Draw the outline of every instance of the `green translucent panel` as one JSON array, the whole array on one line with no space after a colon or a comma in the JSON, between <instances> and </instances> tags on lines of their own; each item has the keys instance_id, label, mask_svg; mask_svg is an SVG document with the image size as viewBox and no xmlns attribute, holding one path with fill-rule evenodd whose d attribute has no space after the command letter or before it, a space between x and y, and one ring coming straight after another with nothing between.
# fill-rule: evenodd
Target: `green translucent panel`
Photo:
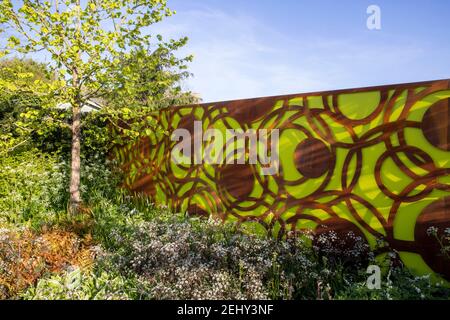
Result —
<instances>
[{"instance_id":1,"label":"green translucent panel","mask_svg":"<svg viewBox=\"0 0 450 320\"><path fill-rule=\"evenodd\" d=\"M267 235L267 231L260 223L252 221L248 221L241 224L241 228L243 231L263 237Z\"/></svg>"},{"instance_id":2,"label":"green translucent panel","mask_svg":"<svg viewBox=\"0 0 450 320\"><path fill-rule=\"evenodd\" d=\"M325 210L319 209L313 209L305 208L307 209L303 209L302 212L308 215L310 215L320 219L321 220L325 220L331 217Z\"/></svg>"},{"instance_id":3,"label":"green translucent panel","mask_svg":"<svg viewBox=\"0 0 450 320\"><path fill-rule=\"evenodd\" d=\"M178 196L182 197L183 195L191 190L193 186L193 182L189 182L184 184L183 184L177 193Z\"/></svg>"},{"instance_id":4,"label":"green translucent panel","mask_svg":"<svg viewBox=\"0 0 450 320\"><path fill-rule=\"evenodd\" d=\"M323 103L322 96L311 96L307 98L308 103L308 107L311 108L323 108Z\"/></svg>"},{"instance_id":5,"label":"green translucent panel","mask_svg":"<svg viewBox=\"0 0 450 320\"><path fill-rule=\"evenodd\" d=\"M288 181L294 181L301 178L302 176L298 171L295 166L294 161L294 153L296 148L299 143L307 137L303 132L293 129L288 129L283 131L280 137L279 149L280 151L280 159L281 165L283 169L284 175L284 179Z\"/></svg>"},{"instance_id":6,"label":"green translucent panel","mask_svg":"<svg viewBox=\"0 0 450 320\"><path fill-rule=\"evenodd\" d=\"M357 120L362 119L368 116L375 110L379 103L380 99L380 91L373 91L371 92L361 92L357 93L343 94L339 95L338 100L339 108L344 115L348 118L353 120Z\"/></svg>"},{"instance_id":7,"label":"green translucent panel","mask_svg":"<svg viewBox=\"0 0 450 320\"><path fill-rule=\"evenodd\" d=\"M414 241L414 231L416 223L418 216L422 213L423 209L435 201L439 199L448 194L448 193L438 190L434 190L433 192L424 198L419 201L408 203L402 204L399 208L394 221L394 237L403 240Z\"/></svg>"},{"instance_id":8,"label":"green translucent panel","mask_svg":"<svg viewBox=\"0 0 450 320\"><path fill-rule=\"evenodd\" d=\"M394 121L398 120L403 110L403 108L405 105L407 97L407 92L408 91L404 90L395 101L393 109L389 114L389 121Z\"/></svg>"},{"instance_id":9,"label":"green translucent panel","mask_svg":"<svg viewBox=\"0 0 450 320\"><path fill-rule=\"evenodd\" d=\"M295 216L296 212L296 211L298 208L298 206L292 208L290 208L281 213L281 218L286 221L287 220L292 217Z\"/></svg>"},{"instance_id":10,"label":"green translucent panel","mask_svg":"<svg viewBox=\"0 0 450 320\"><path fill-rule=\"evenodd\" d=\"M311 220L304 219L299 219L296 225L296 228L300 230L302 229L307 230L314 230L317 226L318 224L315 222Z\"/></svg>"},{"instance_id":11,"label":"green translucent panel","mask_svg":"<svg viewBox=\"0 0 450 320\"><path fill-rule=\"evenodd\" d=\"M365 206L358 202L354 200L350 200L359 217L368 225L373 229L381 233L386 236L387 235L385 231L381 221L374 215L372 211Z\"/></svg>"},{"instance_id":12,"label":"green translucent panel","mask_svg":"<svg viewBox=\"0 0 450 320\"><path fill-rule=\"evenodd\" d=\"M159 204L160 203L164 203L168 202L166 200L166 198L167 200L166 195L161 188L157 185L156 186L156 198Z\"/></svg>"},{"instance_id":13,"label":"green translucent panel","mask_svg":"<svg viewBox=\"0 0 450 320\"><path fill-rule=\"evenodd\" d=\"M448 123L443 109L441 123L438 115L431 119L432 124L423 123L424 115L432 106L446 108L445 99L450 98L449 84L443 81L416 85L406 85L328 93L249 100L247 107L243 101L222 103L218 106L208 104L182 107L173 112L161 111L161 126L174 130L185 115L202 122L203 131L215 127L225 138L218 146L223 149L228 129L280 129L279 153L281 170L273 175L263 176L260 163L235 168L235 172L221 171L229 167L222 164L198 164L193 171L191 165L174 165L170 156L175 142L168 140L162 133L156 132L150 137L152 147L142 153L143 144L116 147L113 152L125 169L127 186L145 188L150 180L153 185L147 192L156 202L163 203L182 211L194 204L213 215L217 214L231 222L239 222L245 231L282 237L284 232L291 230L317 231L319 224L335 223L337 232L341 223L345 228L353 226L372 248L377 248L377 241L398 251L404 263L418 274L433 273L432 267L420 256L422 248L417 239L418 219L424 211L450 195L450 175L443 169L450 168L450 152L435 142L446 138ZM241 143L232 145L225 151L233 155L236 149L245 145ZM258 142L259 160L265 151L265 141ZM298 159L296 149L302 144L301 154L308 160ZM203 151L211 144L210 140L202 142ZM139 184L146 174L154 176ZM377 258L380 262L386 255L381 254ZM329 105L325 110L324 100ZM305 179L301 172L310 177ZM377 173L377 163L381 165ZM247 221L248 217L257 221ZM434 274L436 281L440 278Z\"/></svg>"},{"instance_id":14,"label":"green translucent panel","mask_svg":"<svg viewBox=\"0 0 450 320\"><path fill-rule=\"evenodd\" d=\"M247 216L255 216L255 217L263 215L267 210L267 208L263 206L260 206L250 211L243 211L239 209L235 209L235 212L244 217ZM239 205L241 208L252 207L254 206L255 202L251 201L243 201L245 202L241 202Z\"/></svg>"},{"instance_id":15,"label":"green translucent panel","mask_svg":"<svg viewBox=\"0 0 450 320\"><path fill-rule=\"evenodd\" d=\"M303 98L301 97L297 97L299 98L294 98L289 100L289 105L292 106L303 106Z\"/></svg>"}]
</instances>

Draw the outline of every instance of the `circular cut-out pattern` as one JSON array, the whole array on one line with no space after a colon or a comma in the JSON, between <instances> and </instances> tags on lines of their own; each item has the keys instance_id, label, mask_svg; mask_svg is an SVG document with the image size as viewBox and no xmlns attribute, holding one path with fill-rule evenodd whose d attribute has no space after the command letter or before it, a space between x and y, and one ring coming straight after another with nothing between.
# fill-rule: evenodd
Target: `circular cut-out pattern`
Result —
<instances>
[{"instance_id":1,"label":"circular cut-out pattern","mask_svg":"<svg viewBox=\"0 0 450 320\"><path fill-rule=\"evenodd\" d=\"M224 188L233 198L238 199L243 199L250 195L253 189L254 185L254 177L252 169L250 165L246 164L228 164L220 169L219 176L219 182Z\"/></svg>"},{"instance_id":2,"label":"circular cut-out pattern","mask_svg":"<svg viewBox=\"0 0 450 320\"><path fill-rule=\"evenodd\" d=\"M450 151L450 99L446 99L437 102L428 109L425 114L422 121L421 125L422 131L426 139L435 147L446 151Z\"/></svg>"},{"instance_id":3,"label":"circular cut-out pattern","mask_svg":"<svg viewBox=\"0 0 450 320\"><path fill-rule=\"evenodd\" d=\"M192 214L201 215L215 214L224 220L230 218L240 223L252 221L269 233L281 237L287 232L317 226L314 244L319 245L320 236L328 232L344 238L335 242L333 246L344 251L355 246L354 239L347 237L349 231L357 238L365 239L372 245L382 239L386 246L378 251L393 250L420 254L431 269L449 278L448 266L435 242L427 233L428 227L438 227L440 236L449 225L448 200L441 195L450 192L449 176L450 140L449 80L424 83L318 93L309 96L305 94L173 107L157 112L158 122L168 135L156 133L144 143L117 146L115 153L126 175L125 186L136 192L143 192L149 195L155 203L165 203L175 211L188 211ZM279 152L284 153L279 163L279 171L272 175L264 175L260 169L266 165L258 154L257 164L202 163L174 164L171 160L171 152L179 142L171 140L171 133L178 128L185 128L192 136L185 144L194 152L209 145L200 137L194 137L194 122L201 120L203 131L209 129L245 131L250 129L258 131L259 137L265 137L260 130L279 129ZM225 159L235 161L237 145L228 150L227 137L219 147ZM420 107L440 99L428 108L420 121L415 116ZM427 201L434 203L420 213L414 202ZM409 254L400 257L406 266L416 263ZM284 134L282 130L296 130L301 133L297 138ZM240 145L238 152L250 159L248 147ZM269 133L266 139L269 145L277 145L271 139L274 135ZM415 234L415 239L410 239L411 232ZM418 218L416 225L412 220Z\"/></svg>"},{"instance_id":4,"label":"circular cut-out pattern","mask_svg":"<svg viewBox=\"0 0 450 320\"><path fill-rule=\"evenodd\" d=\"M297 147L294 154L294 159L297 170L304 176L310 178L317 178L321 176L327 172L331 168L332 160L332 155L325 143L318 139L312 138L308 138L300 143Z\"/></svg>"}]
</instances>

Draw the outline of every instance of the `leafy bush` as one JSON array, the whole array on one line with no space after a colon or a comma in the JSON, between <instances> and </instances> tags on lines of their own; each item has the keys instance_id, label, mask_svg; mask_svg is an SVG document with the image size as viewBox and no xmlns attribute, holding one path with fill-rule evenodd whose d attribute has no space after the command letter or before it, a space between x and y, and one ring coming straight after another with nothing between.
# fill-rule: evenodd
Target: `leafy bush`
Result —
<instances>
[{"instance_id":1,"label":"leafy bush","mask_svg":"<svg viewBox=\"0 0 450 320\"><path fill-rule=\"evenodd\" d=\"M24 226L29 226L37 230L44 226L50 226L72 218L67 216L68 189L69 172L67 160L61 158L56 154L44 154L34 150L7 156L0 158L0 223ZM88 205L98 201L113 198L118 193L117 188L120 176L110 169L109 162L105 162L101 155L95 155L91 158L83 160L81 176L82 184L81 190L83 198Z\"/></svg>"},{"instance_id":2,"label":"leafy bush","mask_svg":"<svg viewBox=\"0 0 450 320\"><path fill-rule=\"evenodd\" d=\"M436 299L448 299L450 295L450 289L442 286L438 283L433 283L429 276L416 276L412 274L405 268L396 267L388 271L386 275L382 278L381 289L375 290L368 289L366 282L356 282L350 283L347 287L342 289L335 297L337 299L379 300L413 300Z\"/></svg>"},{"instance_id":3,"label":"leafy bush","mask_svg":"<svg viewBox=\"0 0 450 320\"><path fill-rule=\"evenodd\" d=\"M65 163L59 161L56 156L41 154L35 151L28 151L16 155L0 157L0 222L18 225L30 225L36 228L46 224L52 224L59 214L65 210L65 204L67 201L67 194L65 187L67 184L67 177L64 172Z\"/></svg>"},{"instance_id":4,"label":"leafy bush","mask_svg":"<svg viewBox=\"0 0 450 320\"><path fill-rule=\"evenodd\" d=\"M235 226L211 219L207 220L187 217L150 204L143 198L133 203L127 194L117 198L121 204L110 202L101 202L93 209L96 222L95 236L105 247L107 254L97 261L102 269L121 273L125 277L136 278L141 285L136 290L137 296L152 299L430 299L448 297L450 290L433 284L427 277L416 277L404 269L391 267L384 277L382 290L369 290L366 285L367 276L365 267L358 258L367 250L357 242L351 250L341 253L347 258L341 261L337 258L338 252L334 249L330 257L322 250L308 246L305 240L298 238L290 238L278 241L270 238L262 238L244 233ZM356 265L349 264L348 253L356 258ZM372 255L363 259L367 263L376 264Z\"/></svg>"},{"instance_id":5,"label":"leafy bush","mask_svg":"<svg viewBox=\"0 0 450 320\"><path fill-rule=\"evenodd\" d=\"M338 289L358 276L344 268L343 264L331 263L325 258L320 256L300 238L292 238L282 241L245 234L232 225L213 220L190 219L182 215L171 213L167 210L152 207L152 213L141 213L134 209L133 215L121 213L126 222L112 223L113 217L109 217L106 248L110 253L102 259L107 268L118 270L124 275L136 275L142 281L147 283L146 292L140 292L142 296L155 299L287 299L300 298L305 299L332 298L333 291ZM97 235L103 234L97 229Z\"/></svg>"},{"instance_id":6,"label":"leafy bush","mask_svg":"<svg viewBox=\"0 0 450 320\"><path fill-rule=\"evenodd\" d=\"M94 251L91 247L90 239L81 239L72 233L56 230L48 231L38 235L26 229L13 230L4 228L0 230L0 298L9 298L14 296L22 290L33 284L41 277L51 273L60 272L72 266L77 266L85 268L92 266L93 261Z\"/></svg>"},{"instance_id":7,"label":"leafy bush","mask_svg":"<svg viewBox=\"0 0 450 320\"><path fill-rule=\"evenodd\" d=\"M80 300L128 300L133 292L126 292L133 289L129 286L130 281L120 276L104 272L95 273L83 271L78 268L67 271L60 275L53 275L52 277L40 279L35 286L31 287L19 296L28 300L71 300L75 299Z\"/></svg>"}]
</instances>

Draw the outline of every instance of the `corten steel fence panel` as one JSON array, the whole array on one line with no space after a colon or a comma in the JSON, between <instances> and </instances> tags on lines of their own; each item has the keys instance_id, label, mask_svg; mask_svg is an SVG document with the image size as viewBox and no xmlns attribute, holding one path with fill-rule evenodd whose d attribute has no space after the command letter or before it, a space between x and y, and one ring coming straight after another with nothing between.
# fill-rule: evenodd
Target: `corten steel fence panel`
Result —
<instances>
[{"instance_id":1,"label":"corten steel fence panel","mask_svg":"<svg viewBox=\"0 0 450 320\"><path fill-rule=\"evenodd\" d=\"M231 220L255 232L269 233L276 237L281 237L290 231L315 230L316 237L329 228L340 234L350 231L362 238L381 255L389 248L397 250L403 263L418 273L438 273L450 281L450 260L441 251L437 240L426 232L431 227L437 227L439 237L450 227L450 79L425 82L241 100L172 107L158 113L158 122L169 134L158 133L135 144L114 147L114 154L126 172L125 186L132 190L147 195L156 203L165 204L174 210L202 216L214 215L224 220ZM176 128L185 128L191 135L194 146L194 121L201 121L202 131L213 128L223 132L227 129L279 129L279 171L273 175L260 175L261 164L226 164L178 164L171 160L171 151L178 142L170 138ZM203 149L210 142L204 140Z\"/></svg>"}]
</instances>

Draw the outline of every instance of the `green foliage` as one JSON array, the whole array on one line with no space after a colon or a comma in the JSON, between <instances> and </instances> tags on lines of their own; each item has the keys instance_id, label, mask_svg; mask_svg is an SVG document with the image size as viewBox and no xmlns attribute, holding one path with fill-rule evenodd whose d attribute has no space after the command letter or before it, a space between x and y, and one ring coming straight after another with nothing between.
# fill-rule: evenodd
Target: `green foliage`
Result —
<instances>
[{"instance_id":1,"label":"green foliage","mask_svg":"<svg viewBox=\"0 0 450 320\"><path fill-rule=\"evenodd\" d=\"M51 61L51 71L55 79L49 83L33 82L37 87L32 93L40 92L47 98L39 104L39 108L28 108L20 114L26 121L14 121L26 135L32 134L67 137L61 130L71 129L71 168L80 168L80 145L82 126L81 108L95 99L104 101L99 127L92 127L87 132L94 138L86 140L91 148L102 152L95 141L100 140L104 149L115 142L110 137L116 133L128 140L137 139L158 129L154 121L148 121L150 109L155 109L172 102L181 94L177 82L188 75L184 70L191 57L179 59L172 53L186 43L186 38L164 42L161 36L149 33L148 27L173 14L164 0L127 1L123 0L82 1L78 0L14 2L10 0L5 0L0 3L0 34L7 36L7 49L0 52L0 57L15 52L26 55L41 50ZM70 169L70 210L74 213L78 212L81 205L79 169ZM8 152L16 147L10 133L0 139L8 141L2 153ZM58 110L59 103L69 103L67 110ZM108 132L104 127L107 122L116 128ZM145 73L139 73L142 67Z\"/></svg>"},{"instance_id":2,"label":"green foliage","mask_svg":"<svg viewBox=\"0 0 450 320\"><path fill-rule=\"evenodd\" d=\"M57 224L68 219L66 210L69 196L66 187L69 177L69 167L68 160L60 157L56 154L48 154L33 150L16 153L0 158L0 223L19 225L26 225L37 230L44 226L48 226ZM84 159L81 174L82 185L81 190L83 199L89 204L94 203L100 199L109 199L117 193L117 187L120 177L111 167L109 163L105 163L102 155L93 155L90 159Z\"/></svg>"},{"instance_id":3,"label":"green foliage","mask_svg":"<svg viewBox=\"0 0 450 320\"><path fill-rule=\"evenodd\" d=\"M174 52L184 46L187 42L187 38L183 38L177 41L173 40L167 43L160 43L154 51L142 49L133 51L129 57L121 59L118 73L112 78L116 81L113 84L114 88L108 96L107 99L111 104L117 107L125 107L130 108L143 107L147 108L147 111L180 104L184 104L196 102L195 98L189 93L183 93L180 85L180 81L190 76L190 73L186 71L188 62L192 61L192 56L179 59L175 56Z\"/></svg>"},{"instance_id":4,"label":"green foliage","mask_svg":"<svg viewBox=\"0 0 450 320\"><path fill-rule=\"evenodd\" d=\"M273 239L259 238L244 233L234 225L226 224L211 220L189 218L184 215L172 213L166 209L148 205L141 198L141 204L131 204L126 196L116 198L120 203L99 204L94 210L97 227L94 234L108 252L98 263L105 270L120 272L123 276L137 279L140 286L135 288L138 296L153 299L372 299L448 299L450 289L434 285L428 277L416 277L406 269L392 267L382 279L382 290L368 290L366 283L367 279L366 266L353 267L317 254L314 250L299 239L290 239L279 241Z\"/></svg>"},{"instance_id":5,"label":"green foliage","mask_svg":"<svg viewBox=\"0 0 450 320\"><path fill-rule=\"evenodd\" d=\"M350 284L344 287L336 294L335 299L346 300L414 300L437 299L448 299L450 292L450 288L442 287L439 283L434 284L428 276L423 276L419 277L412 274L406 269L397 267L390 270L383 276L381 284L381 289L369 289L364 281L348 283Z\"/></svg>"},{"instance_id":6,"label":"green foliage","mask_svg":"<svg viewBox=\"0 0 450 320\"><path fill-rule=\"evenodd\" d=\"M42 93L42 85L51 82L51 76L44 64L37 63L32 60L23 60L15 58L0 61L0 98L0 154L14 150L18 146L23 146L35 139L37 134L33 135L32 130L26 125L31 121L39 114L40 107L46 103L47 95Z\"/></svg>"},{"instance_id":7,"label":"green foliage","mask_svg":"<svg viewBox=\"0 0 450 320\"><path fill-rule=\"evenodd\" d=\"M43 50L52 58L51 69L55 79L46 89L53 98L53 105L46 106L45 115L30 112L26 114L28 118L37 118L40 122L44 117L53 124L59 123L64 128L68 128L64 113L54 112L55 102L68 102L74 107L79 107L93 99L101 99L104 105L102 120L107 117L116 124L121 120L140 119L142 114L139 108L145 107L147 115L149 110L172 104L178 101L189 101L190 95L182 94L178 82L189 75L186 71L186 63L191 61L192 57L178 58L172 53L186 44L187 38L164 42L161 36L148 33L147 27L175 13L168 9L164 0L148 0L136 2L110 0L106 1L87 1L82 4L76 0L67 0L53 3L40 1L17 3L7 0L0 3L0 23L4 26L9 39L9 48L4 54L15 51L25 54L39 50ZM134 130L139 122L135 120L133 128L128 128L130 138L140 134L141 130ZM37 123L29 129L42 130ZM117 109L113 113L110 109Z\"/></svg>"},{"instance_id":8,"label":"green foliage","mask_svg":"<svg viewBox=\"0 0 450 320\"><path fill-rule=\"evenodd\" d=\"M149 35L144 28L160 21L165 17L172 15L173 11L166 7L166 1L157 0L133 1L87 1L82 4L76 0L65 0L58 3L39 1L17 3L7 0L1 2L0 11L0 20L8 32L10 48L4 53L9 53L12 49L25 53L43 49L51 55L54 62L54 68L59 70L58 76L65 80L65 75L70 78L76 76L72 72L76 69L84 89L81 94L90 96L93 92L102 91L104 86L110 83L111 71L116 71L121 59L131 56L130 51L148 47L153 43L157 43L162 38ZM81 88L76 87L68 80L66 89L80 94ZM68 94L73 97L74 92Z\"/></svg>"},{"instance_id":9,"label":"green foliage","mask_svg":"<svg viewBox=\"0 0 450 320\"><path fill-rule=\"evenodd\" d=\"M8 49L2 51L2 56L17 52L25 55L39 50L52 59L48 69L36 63L13 60L4 62L0 74L0 88L5 88L7 92L0 100L2 119L6 124L0 133L0 153L4 155L33 140L42 150L67 154L72 150L72 168L80 166L80 145L72 141L82 141L85 160L93 154L100 153L104 157L113 144L134 141L159 129L151 111L178 101L188 101L190 95L181 93L179 82L190 74L186 72L186 64L192 57L178 58L172 53L186 44L187 38L165 42L160 35L152 36L146 28L173 14L162 0L147 0L135 2L110 0L104 1L89 1L69 0L58 2L36 1L14 2L6 0L0 3L0 34L8 36ZM73 170L70 174L70 206L75 212L79 208L80 196L79 170ZM101 112L84 116L80 114L83 106L95 99L101 104ZM65 104L68 108L60 108Z\"/></svg>"},{"instance_id":10,"label":"green foliage","mask_svg":"<svg viewBox=\"0 0 450 320\"><path fill-rule=\"evenodd\" d=\"M26 291L20 295L20 298L27 300L84 300L126 300L130 299L133 293L132 281L124 278L119 275L114 275L103 271L95 272L81 271L79 268L74 270L65 272L61 275L54 275L48 278L43 278L39 280L35 286L31 287Z\"/></svg>"},{"instance_id":11,"label":"green foliage","mask_svg":"<svg viewBox=\"0 0 450 320\"><path fill-rule=\"evenodd\" d=\"M28 91L39 82L50 82L52 79L52 75L47 68L46 64L36 62L31 59L25 59L14 58L10 59L3 59L0 63L0 78L4 87L13 91L17 91L24 92Z\"/></svg>"},{"instance_id":12,"label":"green foliage","mask_svg":"<svg viewBox=\"0 0 450 320\"><path fill-rule=\"evenodd\" d=\"M65 172L65 164L60 162L56 156L48 155L39 153L36 151L32 150L15 155L0 157L0 221L7 224L26 225L36 228L46 224L53 224L58 216L65 211L65 205L67 202L67 193L65 189L67 178Z\"/></svg>"}]
</instances>

